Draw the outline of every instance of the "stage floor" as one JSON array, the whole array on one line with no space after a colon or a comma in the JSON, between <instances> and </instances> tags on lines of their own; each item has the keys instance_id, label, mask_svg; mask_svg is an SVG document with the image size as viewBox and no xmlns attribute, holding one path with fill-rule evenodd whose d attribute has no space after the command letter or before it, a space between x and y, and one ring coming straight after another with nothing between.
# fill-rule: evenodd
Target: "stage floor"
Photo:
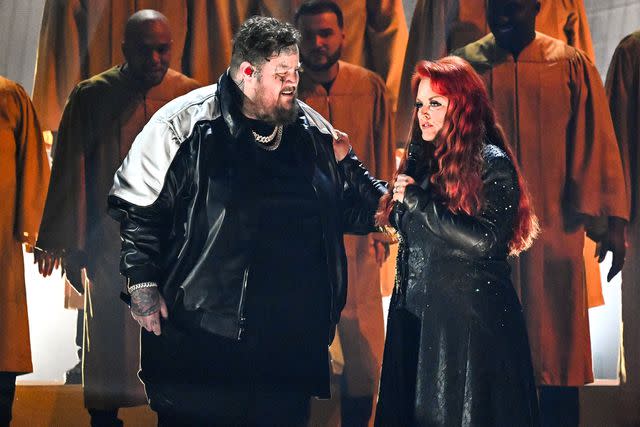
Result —
<instances>
[{"instance_id":1,"label":"stage floor","mask_svg":"<svg viewBox=\"0 0 640 427\"><path fill-rule=\"evenodd\" d=\"M16 396L13 407L13 419L10 427L85 427L89 425L89 416L84 406L81 385L17 385ZM131 408L124 408L119 411L119 418L123 420L125 426L148 427L156 426L156 415L147 405Z\"/></svg>"}]
</instances>

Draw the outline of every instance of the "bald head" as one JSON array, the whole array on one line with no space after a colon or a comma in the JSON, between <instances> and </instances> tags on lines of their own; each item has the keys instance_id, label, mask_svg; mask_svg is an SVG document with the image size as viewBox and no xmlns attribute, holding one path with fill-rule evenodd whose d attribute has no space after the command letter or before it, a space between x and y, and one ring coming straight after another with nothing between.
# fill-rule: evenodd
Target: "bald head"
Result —
<instances>
[{"instance_id":1,"label":"bald head","mask_svg":"<svg viewBox=\"0 0 640 427\"><path fill-rule=\"evenodd\" d=\"M162 80L167 71L171 57L171 50L172 36L167 18L158 11L146 9L137 12L130 17L126 24L122 48L127 64L127 69L133 78L145 89L158 85Z\"/></svg>"}]
</instances>

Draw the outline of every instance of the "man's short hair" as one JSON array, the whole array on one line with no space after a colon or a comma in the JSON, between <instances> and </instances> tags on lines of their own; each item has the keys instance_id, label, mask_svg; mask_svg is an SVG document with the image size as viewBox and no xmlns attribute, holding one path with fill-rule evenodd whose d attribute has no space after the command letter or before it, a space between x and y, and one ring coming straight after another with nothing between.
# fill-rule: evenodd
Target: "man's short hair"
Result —
<instances>
[{"instance_id":1,"label":"man's short hair","mask_svg":"<svg viewBox=\"0 0 640 427\"><path fill-rule=\"evenodd\" d=\"M294 14L294 22L297 27L300 16L309 15L315 15L328 12L336 14L338 25L342 30L344 23L342 9L333 1L325 0L312 0L302 4Z\"/></svg>"},{"instance_id":2,"label":"man's short hair","mask_svg":"<svg viewBox=\"0 0 640 427\"><path fill-rule=\"evenodd\" d=\"M272 55L279 55L281 52L297 46L300 40L300 34L298 30L289 23L282 22L274 18L259 16L254 16L245 21L241 26L235 36L233 42L232 55L230 68L232 76L236 72L242 62L247 61L259 69Z\"/></svg>"}]
</instances>

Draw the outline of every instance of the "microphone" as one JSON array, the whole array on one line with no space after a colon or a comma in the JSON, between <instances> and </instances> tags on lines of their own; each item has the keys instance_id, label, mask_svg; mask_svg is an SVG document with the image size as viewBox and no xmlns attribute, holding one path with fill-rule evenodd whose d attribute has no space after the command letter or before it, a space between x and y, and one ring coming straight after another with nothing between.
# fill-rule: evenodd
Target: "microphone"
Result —
<instances>
[{"instance_id":1,"label":"microphone","mask_svg":"<svg viewBox=\"0 0 640 427\"><path fill-rule=\"evenodd\" d=\"M425 145L423 141L416 141L412 140L409 145L407 149L406 167L404 173L404 174L409 176L415 179L415 177L420 159L422 159L424 154L424 145Z\"/></svg>"}]
</instances>

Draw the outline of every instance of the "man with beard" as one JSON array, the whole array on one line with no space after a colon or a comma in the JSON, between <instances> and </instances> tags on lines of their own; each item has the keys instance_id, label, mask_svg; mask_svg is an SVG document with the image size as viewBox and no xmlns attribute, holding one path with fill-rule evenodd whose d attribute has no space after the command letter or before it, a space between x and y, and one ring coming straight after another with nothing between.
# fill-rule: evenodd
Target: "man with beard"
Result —
<instances>
[{"instance_id":1,"label":"man with beard","mask_svg":"<svg viewBox=\"0 0 640 427\"><path fill-rule=\"evenodd\" d=\"M49 275L56 260L62 259L66 267L67 277L78 288L85 288L85 308L83 351L83 381L84 403L90 414L92 426L106 426L123 425L117 417L118 408L146 404L143 387L136 375L139 359L139 327L131 318L127 309L115 299L124 282L118 271L120 243L117 226L107 214L106 198L113 181L113 175L127 153L135 137L154 113L167 102L198 87L198 83L169 68L172 40L171 32L166 17L155 10L141 10L130 17L125 28L122 48L126 62L79 83L70 95L64 111L54 152L52 176L37 244L36 258L43 276ZM90 283L80 283L81 268L85 268Z\"/></svg>"},{"instance_id":2,"label":"man with beard","mask_svg":"<svg viewBox=\"0 0 640 427\"><path fill-rule=\"evenodd\" d=\"M350 149L346 135L335 131L325 119L297 98L299 63L297 30L272 18L254 17L243 23L235 37L231 65L216 83L176 99L158 112L139 136L115 177L109 200L111 215L121 223L121 272L127 277L133 317L143 326L141 372L152 409L158 412L159 425L306 425L310 396L328 397L329 376L328 349L346 297L346 262L341 234L346 231L365 233L373 229L373 214L386 186L372 179Z\"/></svg>"},{"instance_id":3,"label":"man with beard","mask_svg":"<svg viewBox=\"0 0 640 427\"><path fill-rule=\"evenodd\" d=\"M610 250L613 254L609 280L621 270L625 255L624 232L628 211L623 169L604 89L596 69L583 53L561 41L535 31L536 16L541 6L537 0L488 0L487 21L492 33L454 52L471 63L484 79L507 137L514 149L529 187L536 212L542 226L542 233L528 252L517 260L514 270L514 284L519 290L527 325L536 380L540 388L540 406L543 425L578 426L578 387L593 381L584 263L582 256L585 229L598 244L599 261Z\"/></svg>"},{"instance_id":4,"label":"man with beard","mask_svg":"<svg viewBox=\"0 0 640 427\"><path fill-rule=\"evenodd\" d=\"M303 69L300 80L300 98L322 115L334 126L348 133L350 141L367 169L379 178L390 179L394 170L394 153L391 117L391 109L386 99L384 82L379 76L364 68L340 60L345 37L342 12L338 5L331 1L311 1L303 4L296 13L294 20L302 36L300 52ZM344 359L344 369L341 387L341 410L342 426L366 426L371 415L374 397L377 393L384 341L384 330L380 284L380 267L388 254L388 244L383 233L372 233L367 236L345 235L344 239L348 263L349 290L345 307L338 328Z\"/></svg>"}]
</instances>

